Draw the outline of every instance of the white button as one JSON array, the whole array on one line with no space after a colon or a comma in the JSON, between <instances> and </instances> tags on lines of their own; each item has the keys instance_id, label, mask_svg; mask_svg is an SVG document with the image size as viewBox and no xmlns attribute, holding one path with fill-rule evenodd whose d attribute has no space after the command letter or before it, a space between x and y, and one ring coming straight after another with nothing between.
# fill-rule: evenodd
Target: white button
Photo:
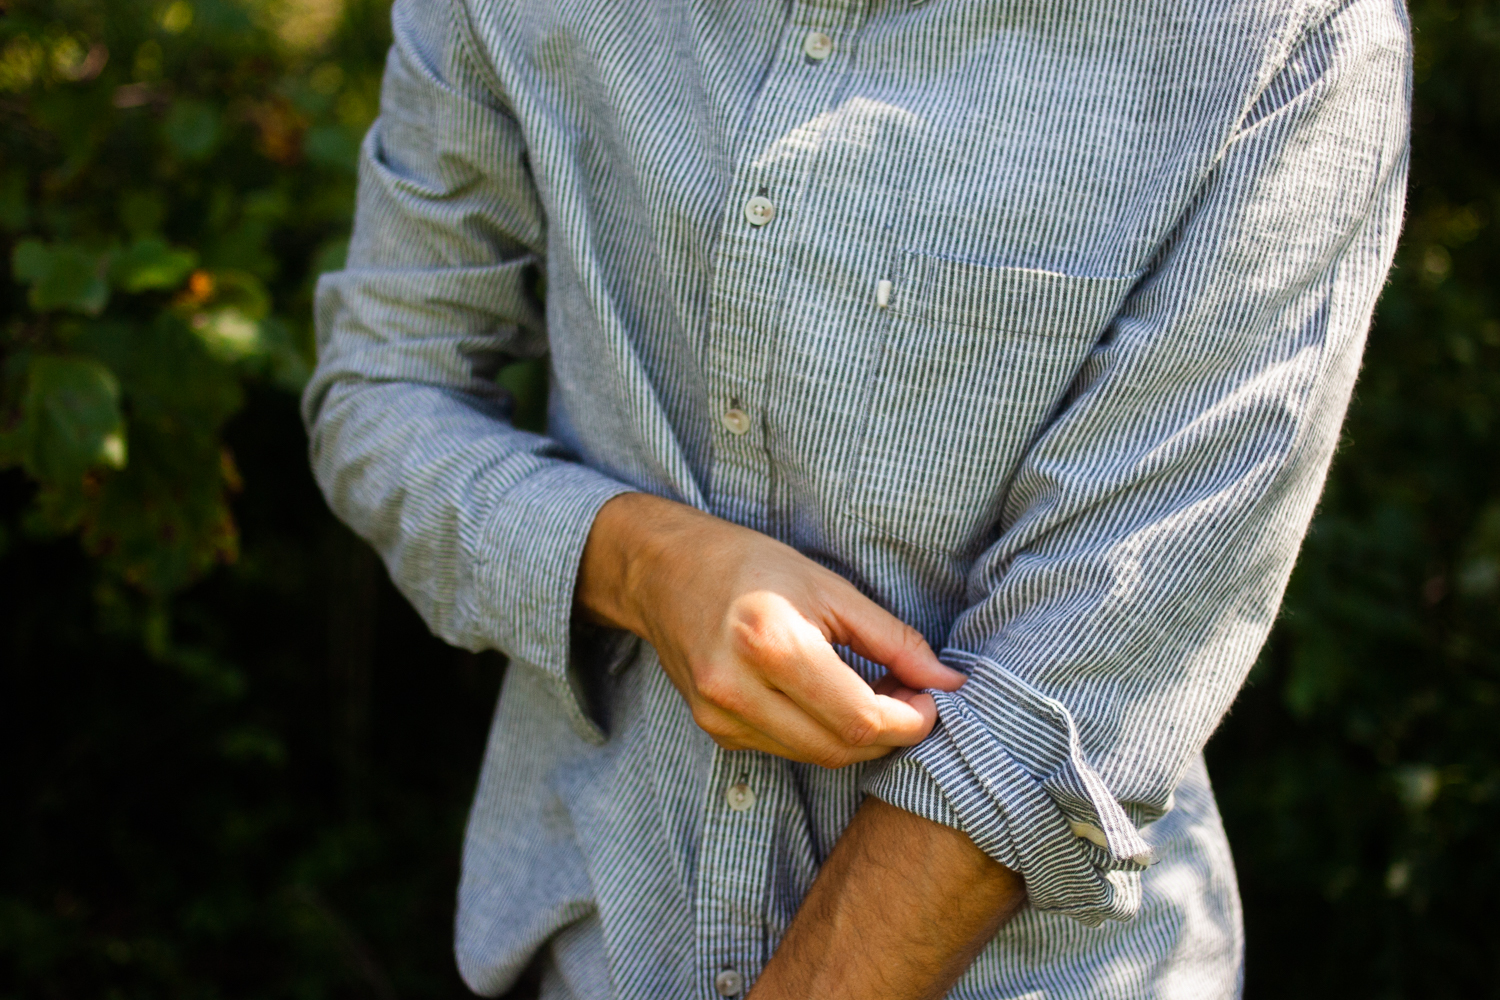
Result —
<instances>
[{"instance_id":1,"label":"white button","mask_svg":"<svg viewBox=\"0 0 1500 1000\"><path fill-rule=\"evenodd\" d=\"M1078 838L1087 840L1099 847L1108 849L1107 837L1102 829L1092 824L1069 819L1068 824L1073 834Z\"/></svg>"},{"instance_id":2,"label":"white button","mask_svg":"<svg viewBox=\"0 0 1500 1000\"><path fill-rule=\"evenodd\" d=\"M816 61L823 61L833 52L834 44L830 36L823 32L814 30L808 33L804 41L804 51L807 57Z\"/></svg>"},{"instance_id":3,"label":"white button","mask_svg":"<svg viewBox=\"0 0 1500 1000\"><path fill-rule=\"evenodd\" d=\"M721 995L727 997L737 996L744 991L744 977L735 969L725 969L717 974L714 981L715 990Z\"/></svg>"},{"instance_id":4,"label":"white button","mask_svg":"<svg viewBox=\"0 0 1500 1000\"><path fill-rule=\"evenodd\" d=\"M877 282L876 289L876 306L883 309L889 306L892 289L892 282L887 279L882 279Z\"/></svg>"},{"instance_id":5,"label":"white button","mask_svg":"<svg viewBox=\"0 0 1500 1000\"><path fill-rule=\"evenodd\" d=\"M726 789L725 795L728 805L733 811L740 812L748 810L755 804L756 798L754 791L749 785L743 782L739 782Z\"/></svg>"},{"instance_id":6,"label":"white button","mask_svg":"<svg viewBox=\"0 0 1500 1000\"><path fill-rule=\"evenodd\" d=\"M757 227L764 226L772 220L775 214L775 206L769 199L763 196L756 196L747 201L744 207L744 216L750 224Z\"/></svg>"},{"instance_id":7,"label":"white button","mask_svg":"<svg viewBox=\"0 0 1500 1000\"><path fill-rule=\"evenodd\" d=\"M1106 834L1101 828L1089 823L1073 820L1068 820L1069 827L1075 836L1088 841L1101 848L1108 849L1108 843ZM1132 856L1129 860L1135 864L1145 867L1154 863L1154 854L1149 850Z\"/></svg>"},{"instance_id":8,"label":"white button","mask_svg":"<svg viewBox=\"0 0 1500 1000\"><path fill-rule=\"evenodd\" d=\"M721 416L721 423L731 433L737 436L746 434L751 429L751 421L749 416L742 410L736 408L725 411Z\"/></svg>"}]
</instances>

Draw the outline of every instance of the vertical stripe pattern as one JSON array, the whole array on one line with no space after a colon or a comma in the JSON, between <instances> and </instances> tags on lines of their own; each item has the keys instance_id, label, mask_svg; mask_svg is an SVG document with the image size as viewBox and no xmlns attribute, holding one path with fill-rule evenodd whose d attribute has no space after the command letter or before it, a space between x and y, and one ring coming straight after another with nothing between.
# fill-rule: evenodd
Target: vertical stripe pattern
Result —
<instances>
[{"instance_id":1,"label":"vertical stripe pattern","mask_svg":"<svg viewBox=\"0 0 1500 1000\"><path fill-rule=\"evenodd\" d=\"M1238 995L1243 940L1232 864L1200 752L1264 641L1326 472L1400 225L1406 170L1411 42L1400 0L618 0L397 0L380 117L363 144L357 219L347 267L318 286L319 367L304 399L315 472L334 510L381 552L396 584L444 640L512 658L468 828L455 939L461 973L478 993L504 993L540 952L548 998L714 999L752 986L862 797L870 794L962 831L1024 877L1030 901L951 991L954 998L1212 998ZM940 723L928 740L879 762L832 771L716 748L694 723L647 645L573 622L573 588L582 546L599 506L628 489L664 495L777 537L846 577L925 636L970 682L938 699ZM546 355L552 380L547 434L517 431L494 374L510 360ZM851 668L873 681L882 668L842 650Z\"/></svg>"}]
</instances>

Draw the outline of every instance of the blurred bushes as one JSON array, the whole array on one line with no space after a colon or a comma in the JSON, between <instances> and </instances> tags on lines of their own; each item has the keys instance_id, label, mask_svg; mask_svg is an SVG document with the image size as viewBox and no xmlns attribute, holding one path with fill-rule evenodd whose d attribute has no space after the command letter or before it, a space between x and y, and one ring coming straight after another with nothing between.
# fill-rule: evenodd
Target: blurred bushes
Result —
<instances>
[{"instance_id":1,"label":"blurred bushes","mask_svg":"<svg viewBox=\"0 0 1500 1000\"><path fill-rule=\"evenodd\" d=\"M4 352L0 404L0 793L11 807L0 845L0 996L417 996L459 993L447 946L459 831L498 677L497 663L448 651L428 638L365 550L330 520L309 481L294 397L311 364L310 304L314 276L341 261L352 204L356 142L375 112L387 29L383 0L14 0L0 22L0 243L12 280L0 283ZM1248 905L1250 995L1424 997L1497 993L1485 901L1500 885L1485 833L1500 821L1500 627L1500 310L1494 217L1500 210L1500 4L1417 0L1418 102L1414 180L1406 240L1376 325L1344 444L1277 628L1245 694L1209 750ZM512 382L535 413L536 371L510 372Z\"/></svg>"},{"instance_id":2,"label":"blurred bushes","mask_svg":"<svg viewBox=\"0 0 1500 1000\"><path fill-rule=\"evenodd\" d=\"M1249 929L1248 982L1252 995L1407 997L1498 996L1499 951L1492 942L1488 899L1500 890L1500 862L1489 850L1488 832L1500 826L1500 298L1500 244L1495 237L1500 193L1500 3L1415 0L1411 9L1417 44L1413 171L1404 241L1372 331L1364 369L1328 487L1292 581L1282 617L1246 691L1210 747L1210 760L1241 873Z\"/></svg>"},{"instance_id":3,"label":"blurred bushes","mask_svg":"<svg viewBox=\"0 0 1500 1000\"><path fill-rule=\"evenodd\" d=\"M316 272L339 263L348 222L357 142L377 109L382 32L378 4L347 12L337 0L240 4L230 0L78 2L16 5L0 26L0 110L5 122L0 225L10 236L11 274L25 290L8 289L6 364L0 394L0 465L20 466L39 487L28 524L31 531L76 532L104 572L146 595L166 596L237 554L238 537L229 501L241 478L220 431L243 405L246 382L297 391L311 365L310 292Z\"/></svg>"},{"instance_id":4,"label":"blurred bushes","mask_svg":"<svg viewBox=\"0 0 1500 1000\"><path fill-rule=\"evenodd\" d=\"M497 661L458 654L434 642L383 580L376 559L331 520L309 479L295 399L312 363L311 294L317 273L341 263L352 209L356 145L375 112L388 29L381 0L61 0L12 3L0 22L0 256L11 280L1 281L0 472L0 701L0 997L463 996L449 956L458 841L499 676Z\"/></svg>"}]
</instances>

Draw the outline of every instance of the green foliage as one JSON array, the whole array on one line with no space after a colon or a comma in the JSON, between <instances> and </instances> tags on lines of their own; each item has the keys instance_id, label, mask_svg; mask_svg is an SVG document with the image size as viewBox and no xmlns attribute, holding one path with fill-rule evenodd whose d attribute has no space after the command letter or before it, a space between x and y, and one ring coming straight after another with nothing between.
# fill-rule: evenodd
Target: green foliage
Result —
<instances>
[{"instance_id":1,"label":"green foliage","mask_svg":"<svg viewBox=\"0 0 1500 1000\"><path fill-rule=\"evenodd\" d=\"M196 266L197 256L194 251L172 248L162 239L143 235L124 249L112 265L112 282L129 294L157 290L170 290L180 287Z\"/></svg>"},{"instance_id":2,"label":"green foliage","mask_svg":"<svg viewBox=\"0 0 1500 1000\"><path fill-rule=\"evenodd\" d=\"M68 243L48 245L34 239L26 239L17 244L11 259L14 278L30 285L28 301L35 311L70 310L93 316L98 315L108 302L110 291L106 276L108 257Z\"/></svg>"},{"instance_id":3,"label":"green foliage","mask_svg":"<svg viewBox=\"0 0 1500 1000\"><path fill-rule=\"evenodd\" d=\"M239 478L220 431L241 405L240 383L266 382L296 391L311 365L310 297L315 265L346 240L357 142L377 106L380 49L347 31L379 22L378 4L362 4L343 20L343 3L61 1L15 4L0 24L0 224L9 235L12 285L4 291L6 376L0 390L1 466L20 466L39 486L28 531L77 534L106 569L146 592L165 597L237 554L230 498Z\"/></svg>"},{"instance_id":4,"label":"green foliage","mask_svg":"<svg viewBox=\"0 0 1500 1000\"><path fill-rule=\"evenodd\" d=\"M376 558L333 523L309 479L295 401L311 365L311 294L317 273L341 265L352 210L356 145L375 111L387 35L385 0L15 0L0 4L0 579L0 798L9 805L0 836L0 998L461 996L449 936L459 834L499 676L494 662L443 649L381 578Z\"/></svg>"},{"instance_id":5,"label":"green foliage","mask_svg":"<svg viewBox=\"0 0 1500 1000\"><path fill-rule=\"evenodd\" d=\"M1500 871L1487 838L1500 814L1500 550L1500 298L1492 277L1500 272L1495 223L1500 211L1500 4L1475 0L1419 0L1411 5L1417 40L1413 181L1402 249L1374 325L1363 372L1331 479L1290 587L1282 618L1235 712L1210 747L1210 761L1239 863L1249 922L1249 988L1251 995L1351 995L1390 997L1493 995L1494 954L1485 900L1500 889Z\"/></svg>"},{"instance_id":6,"label":"green foliage","mask_svg":"<svg viewBox=\"0 0 1500 1000\"><path fill-rule=\"evenodd\" d=\"M34 479L50 481L81 481L91 466L102 466L120 469L126 465L123 417L119 406L120 390L118 381L107 367L87 357L45 356L25 358L24 419L13 433L15 441L14 464L20 464Z\"/></svg>"},{"instance_id":7,"label":"green foliage","mask_svg":"<svg viewBox=\"0 0 1500 1000\"><path fill-rule=\"evenodd\" d=\"M0 797L14 808L0 839L0 997L459 995L448 942L459 833L496 685L494 665L441 648L383 580L374 557L331 521L308 477L294 396L309 372L312 282L344 259L358 137L375 112L386 35L384 0L12 0L0 23L0 253L12 280L0 282ZM1406 238L1378 315L1347 433L1276 632L1210 755L1246 898L1250 996L1435 997L1494 993L1487 900L1500 886L1487 835L1500 818L1500 480L1500 306L1491 276L1500 273L1500 5L1493 0L1413 0L1418 47L1414 181ZM503 373L521 423L541 426L546 367L532 362Z\"/></svg>"}]
</instances>

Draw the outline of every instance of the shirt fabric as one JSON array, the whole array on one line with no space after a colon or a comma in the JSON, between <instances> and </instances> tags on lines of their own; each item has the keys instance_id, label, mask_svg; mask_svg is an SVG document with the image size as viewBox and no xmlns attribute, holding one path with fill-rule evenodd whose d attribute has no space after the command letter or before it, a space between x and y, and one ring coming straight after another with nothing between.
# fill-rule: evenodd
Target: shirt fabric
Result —
<instances>
[{"instance_id":1,"label":"shirt fabric","mask_svg":"<svg viewBox=\"0 0 1500 1000\"><path fill-rule=\"evenodd\" d=\"M957 828L1024 878L1030 901L953 988L952 997L1229 997L1239 992L1242 934L1233 867L1200 752L1262 646L1325 476L1400 224L1407 162L1410 41L1400 0L616 0L396 0L381 114L363 146L357 219L347 267L318 286L319 364L304 401L316 474L334 510L380 551L397 585L445 641L511 658L468 827L455 939L462 976L480 994L501 994L544 948L548 996L708 999L750 988L864 794ZM969 683L937 698L940 722L927 741L878 762L833 771L715 747L693 722L648 645L573 621L573 590L582 547L600 505L628 489L666 496L778 538L845 577L922 634ZM546 355L551 377L546 435L515 430L495 373L511 360ZM840 651L867 680L882 668Z\"/></svg>"}]
</instances>

